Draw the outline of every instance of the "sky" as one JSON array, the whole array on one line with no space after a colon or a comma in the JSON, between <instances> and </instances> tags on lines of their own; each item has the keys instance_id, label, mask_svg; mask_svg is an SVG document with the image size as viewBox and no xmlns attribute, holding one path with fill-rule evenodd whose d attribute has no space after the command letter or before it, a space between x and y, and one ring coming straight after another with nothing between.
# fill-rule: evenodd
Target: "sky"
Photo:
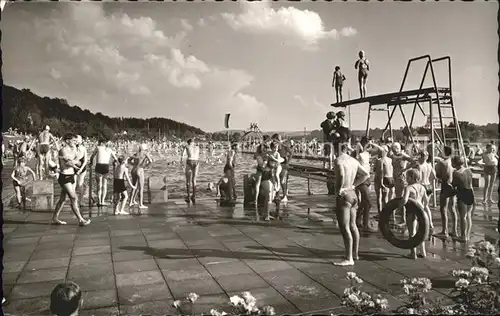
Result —
<instances>
[{"instance_id":1,"label":"sky","mask_svg":"<svg viewBox=\"0 0 500 316\"><path fill-rule=\"evenodd\" d=\"M497 2L455 3L289 3L285 2L235 3L27 3L10 3L1 14L4 84L30 89L40 96L64 98L71 104L110 116L139 117L166 117L189 124L210 132L224 130L224 113L231 113L230 129L244 129L256 121L262 130L290 131L319 129L319 125L335 100L334 90L331 86L333 68L338 64L347 78L344 87L344 99L358 99L357 75L353 67L359 50L364 50L371 65L367 86L368 96L399 91L408 58L429 54L434 58L449 55L452 59L452 86L458 118L477 124L498 123ZM367 121L367 103L351 107L351 129L365 129ZM405 89L417 89L422 76L425 62L411 67ZM383 128L388 120L384 112L373 112L370 126ZM435 69L438 86L447 86L447 75L443 66ZM423 125L427 119L421 113L415 117L415 125ZM393 126L402 126L401 114L395 116Z\"/></svg>"}]
</instances>

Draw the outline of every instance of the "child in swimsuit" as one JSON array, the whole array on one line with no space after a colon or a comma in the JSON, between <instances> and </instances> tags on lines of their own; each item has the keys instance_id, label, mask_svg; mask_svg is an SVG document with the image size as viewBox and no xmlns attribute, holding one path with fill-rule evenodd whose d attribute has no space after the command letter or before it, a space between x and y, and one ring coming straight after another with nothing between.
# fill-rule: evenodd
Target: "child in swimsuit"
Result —
<instances>
[{"instance_id":1,"label":"child in swimsuit","mask_svg":"<svg viewBox=\"0 0 500 316\"><path fill-rule=\"evenodd\" d=\"M129 213L124 211L125 206L128 198L128 195L125 183L125 178L130 185L133 189L137 188L132 183L128 174L128 169L126 166L127 161L124 156L119 156L118 161L119 165L116 168L114 173L113 188L114 194L117 195L115 208L114 211L114 215L129 215Z\"/></svg>"},{"instance_id":2,"label":"child in swimsuit","mask_svg":"<svg viewBox=\"0 0 500 316\"><path fill-rule=\"evenodd\" d=\"M341 73L339 65L335 67L335 73L334 71L333 78L332 87L335 87L336 95L336 101L337 103L342 102L342 91L343 83L346 79L344 75Z\"/></svg>"},{"instance_id":3,"label":"child in swimsuit","mask_svg":"<svg viewBox=\"0 0 500 316\"><path fill-rule=\"evenodd\" d=\"M420 174L418 170L414 169L409 169L406 173L406 179L408 184L405 189L403 195L403 200L402 204L405 205L407 204L409 199L413 199L423 208L426 203L428 203L428 198L425 187L420 183ZM410 237L416 235L417 225L417 221L416 216L412 213L405 212L406 214L406 222ZM421 250L421 254L424 259L426 257L425 240L420 244ZM411 249L410 257L413 259L417 259L417 253L416 248Z\"/></svg>"},{"instance_id":4,"label":"child in swimsuit","mask_svg":"<svg viewBox=\"0 0 500 316\"><path fill-rule=\"evenodd\" d=\"M427 202L429 202L430 198L434 191L432 183L436 178L435 172L433 168L431 163L427 162L428 160L428 155L429 155L427 151L420 151L419 154L418 160L415 165L415 168L419 171L420 175L420 180L421 184L425 187L427 196L428 196ZM435 233L434 232L434 227L432 219L432 214L430 208L429 203L424 203L424 209L427 213L429 219L431 234Z\"/></svg>"},{"instance_id":5,"label":"child in swimsuit","mask_svg":"<svg viewBox=\"0 0 500 316\"><path fill-rule=\"evenodd\" d=\"M456 189L457 195L457 208L459 212L459 220L461 236L459 241L465 242L469 241L472 224L472 211L475 205L475 200L472 182L473 175L471 170L469 168L465 168L463 158L459 156L455 156L452 160L452 166L456 169L453 174L452 186Z\"/></svg>"},{"instance_id":6,"label":"child in swimsuit","mask_svg":"<svg viewBox=\"0 0 500 316\"><path fill-rule=\"evenodd\" d=\"M34 182L36 180L36 176L34 171L26 165L26 160L23 158L19 158L17 161L17 165L12 172L11 177L13 180L13 184L16 195L17 201L20 208L22 204L22 202L26 200L25 191L25 186L28 181L28 173L31 173Z\"/></svg>"},{"instance_id":7,"label":"child in swimsuit","mask_svg":"<svg viewBox=\"0 0 500 316\"><path fill-rule=\"evenodd\" d=\"M384 145L379 152L379 157L375 164L375 176L374 180L377 199L378 212L380 213L387 203L392 198L394 191L394 183L393 172L392 159L387 156L389 151L388 147Z\"/></svg>"},{"instance_id":8,"label":"child in swimsuit","mask_svg":"<svg viewBox=\"0 0 500 316\"><path fill-rule=\"evenodd\" d=\"M231 202L232 196L231 192L232 186L232 171L231 169L227 169L225 168L224 172L224 176L220 179L216 187L217 192L216 196L221 199L220 200L220 205L228 204Z\"/></svg>"}]
</instances>

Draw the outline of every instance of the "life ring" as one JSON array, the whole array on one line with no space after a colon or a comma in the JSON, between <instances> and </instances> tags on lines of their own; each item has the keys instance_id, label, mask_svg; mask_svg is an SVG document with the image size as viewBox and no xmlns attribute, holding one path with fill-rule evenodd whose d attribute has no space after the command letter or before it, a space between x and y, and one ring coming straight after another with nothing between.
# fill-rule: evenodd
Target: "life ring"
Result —
<instances>
[{"instance_id":1,"label":"life ring","mask_svg":"<svg viewBox=\"0 0 500 316\"><path fill-rule=\"evenodd\" d=\"M398 239L390 229L389 224L389 220L393 213L400 205L402 198L397 198L388 202L381 212L379 219L379 228L384 238L392 245L401 249L411 249L416 247L428 238L429 234L429 219L423 208L413 199L409 199L405 207L407 212L413 213L416 216L418 224L416 234L408 239Z\"/></svg>"}]
</instances>

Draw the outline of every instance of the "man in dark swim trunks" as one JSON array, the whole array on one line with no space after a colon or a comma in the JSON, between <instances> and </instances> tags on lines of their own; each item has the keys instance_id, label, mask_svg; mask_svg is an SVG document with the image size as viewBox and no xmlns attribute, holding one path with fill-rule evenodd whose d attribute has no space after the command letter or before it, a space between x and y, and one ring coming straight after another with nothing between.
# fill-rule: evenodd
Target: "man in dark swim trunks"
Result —
<instances>
[{"instance_id":1,"label":"man in dark swim trunks","mask_svg":"<svg viewBox=\"0 0 500 316\"><path fill-rule=\"evenodd\" d=\"M92 163L95 156L96 160L95 171L97 175L99 180L98 185L98 206L110 205L105 201L107 193L107 178L110 171L110 163L112 158L117 162L117 158L114 152L107 145L107 141L103 139L100 139L96 148L90 159Z\"/></svg>"},{"instance_id":2,"label":"man in dark swim trunks","mask_svg":"<svg viewBox=\"0 0 500 316\"><path fill-rule=\"evenodd\" d=\"M334 112L331 111L326 114L326 120L323 121L320 126L323 131L323 142L324 156L328 161L328 169L332 169L333 153L332 147L333 145L333 137L332 133L334 133L334 122L335 116ZM323 161L323 168L325 168L327 161Z\"/></svg>"},{"instance_id":3,"label":"man in dark swim trunks","mask_svg":"<svg viewBox=\"0 0 500 316\"><path fill-rule=\"evenodd\" d=\"M457 194L451 184L453 179L453 167L451 162L452 148L448 146L444 146L443 152L444 156L436 165L436 176L441 182L441 187L439 200L442 224L442 232L436 236L447 238L449 236L448 231L448 215L447 208L451 215L452 227L452 237L457 237L457 214L454 205L454 196Z\"/></svg>"},{"instance_id":4,"label":"man in dark swim trunks","mask_svg":"<svg viewBox=\"0 0 500 316\"><path fill-rule=\"evenodd\" d=\"M335 161L335 168L334 166L336 185L335 184L336 196L336 215L338 223L344 242L346 250L346 259L334 264L341 266L350 266L354 265L354 260L358 260L359 242L359 232L356 223L356 218L358 202L358 198L355 192L355 188L369 179L370 175L357 160L347 154L349 146L347 142L340 145L341 154Z\"/></svg>"},{"instance_id":5,"label":"man in dark swim trunks","mask_svg":"<svg viewBox=\"0 0 500 316\"><path fill-rule=\"evenodd\" d=\"M200 147L195 143L193 138L187 139L187 145L183 149L180 163L181 167L184 166L184 170L186 179L186 185L187 195L185 199L187 203L191 202L196 203L196 188L197 182L196 182L199 169L199 161ZM186 153L187 157L184 165L183 162L184 153ZM192 195L191 192L191 187L192 189Z\"/></svg>"},{"instance_id":6,"label":"man in dark swim trunks","mask_svg":"<svg viewBox=\"0 0 500 316\"><path fill-rule=\"evenodd\" d=\"M71 209L79 221L79 226L85 226L90 224L90 219L84 219L81 214L79 209L78 200L75 190L75 169L78 169L79 160L77 158L77 153L76 144L77 140L76 135L70 134L64 135L64 140L68 146L63 147L59 152L59 162L61 170L59 175L58 182L61 187L61 192L59 200L56 205L52 220L52 223L58 225L66 225L66 222L60 220L59 216L67 196L69 197L71 202Z\"/></svg>"},{"instance_id":7,"label":"man in dark swim trunks","mask_svg":"<svg viewBox=\"0 0 500 316\"><path fill-rule=\"evenodd\" d=\"M36 171L38 174L38 178L41 180L45 179L48 171L47 168L48 162L51 159L50 154L50 146L52 143L56 146L57 150L59 150L57 141L54 137L50 132L50 128L47 124L42 132L38 135L38 149L37 151L38 159Z\"/></svg>"},{"instance_id":8,"label":"man in dark swim trunks","mask_svg":"<svg viewBox=\"0 0 500 316\"><path fill-rule=\"evenodd\" d=\"M366 85L369 69L370 71L370 65L369 61L365 58L365 54L364 51L360 51L359 54L359 58L356 62L355 65L355 69L358 70L358 79L360 95L360 98L365 98L366 96Z\"/></svg>"}]
</instances>

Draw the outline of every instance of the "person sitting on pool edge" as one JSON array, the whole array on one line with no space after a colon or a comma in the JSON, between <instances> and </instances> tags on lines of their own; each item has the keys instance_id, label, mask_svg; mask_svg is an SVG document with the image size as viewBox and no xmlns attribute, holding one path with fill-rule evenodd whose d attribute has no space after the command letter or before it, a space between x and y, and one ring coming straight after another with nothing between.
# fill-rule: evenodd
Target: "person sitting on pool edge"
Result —
<instances>
[{"instance_id":1,"label":"person sitting on pool edge","mask_svg":"<svg viewBox=\"0 0 500 316\"><path fill-rule=\"evenodd\" d=\"M224 168L224 174L220 179L216 186L216 196L221 199L219 200L221 206L234 205L235 201L235 199L233 199L232 186L233 186L232 182L233 172L232 174L232 169L228 168Z\"/></svg>"}]
</instances>

